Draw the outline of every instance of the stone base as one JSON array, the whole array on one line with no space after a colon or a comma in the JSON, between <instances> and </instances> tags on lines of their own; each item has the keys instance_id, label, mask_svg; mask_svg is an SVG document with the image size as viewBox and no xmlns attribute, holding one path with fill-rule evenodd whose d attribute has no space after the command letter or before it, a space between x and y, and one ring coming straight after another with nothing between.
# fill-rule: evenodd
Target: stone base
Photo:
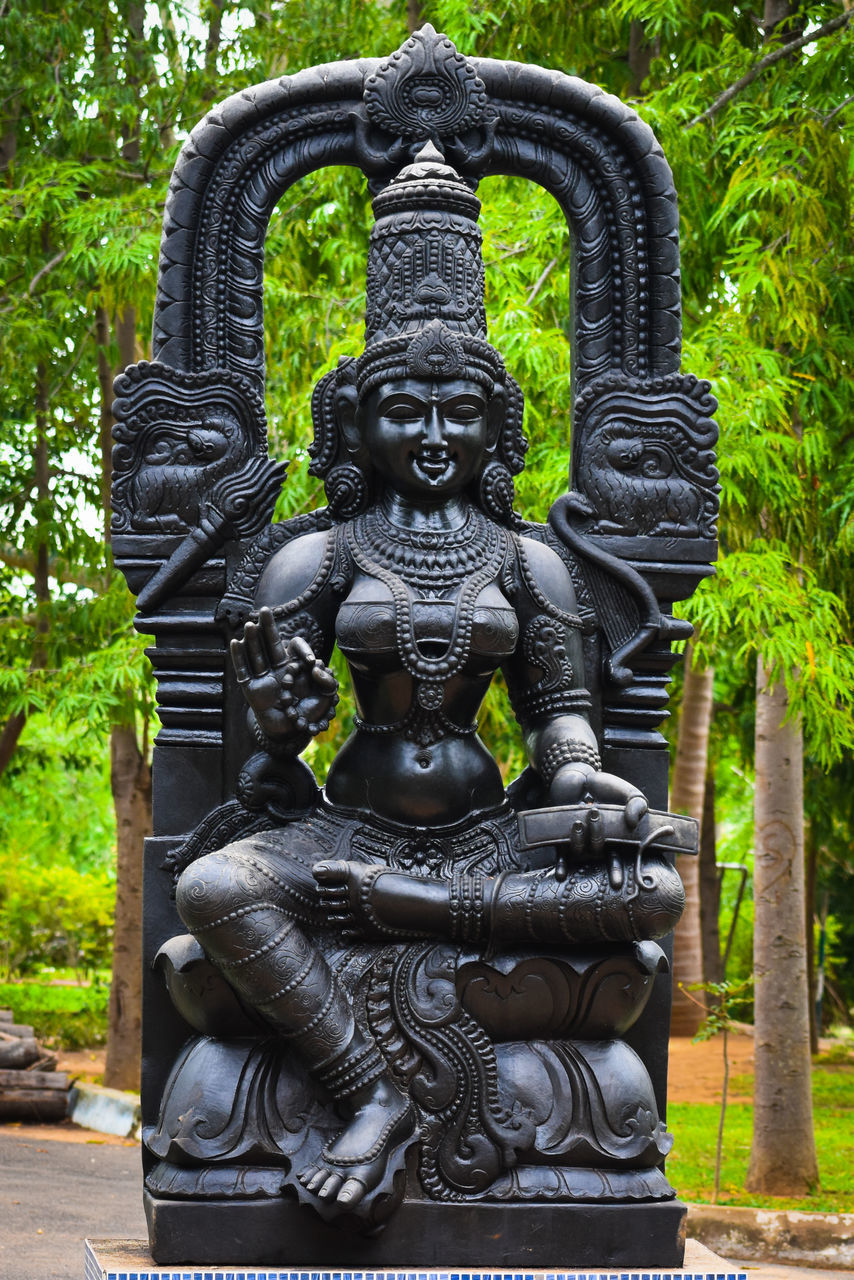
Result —
<instances>
[{"instance_id":1,"label":"stone base","mask_svg":"<svg viewBox=\"0 0 854 1280\"><path fill-rule=\"evenodd\" d=\"M440 1203L409 1200L403 1203L380 1234L365 1236L324 1223L311 1208L279 1198L260 1201L181 1201L157 1198L146 1192L144 1198L152 1255L159 1264L186 1263L221 1265L223 1261L254 1265L284 1264L290 1268L405 1269L409 1267L447 1268L450 1259L454 1268L540 1268L639 1267L680 1268L684 1251L686 1206L678 1201L631 1204Z\"/></svg>"},{"instance_id":2,"label":"stone base","mask_svg":"<svg viewBox=\"0 0 854 1280\"><path fill-rule=\"evenodd\" d=\"M154 1264L144 1242L115 1240L86 1241L85 1280L616 1280L612 1272L592 1266L581 1272L564 1267L560 1271L529 1270L523 1273L438 1268L427 1275L409 1270L374 1270L369 1273L351 1270L311 1272L282 1267L247 1270L241 1267L215 1267L190 1272L184 1267L163 1269ZM619 1280L747 1280L746 1272L734 1269L731 1264L693 1240L687 1240L683 1265L677 1269L657 1267L644 1270L631 1266L622 1270Z\"/></svg>"}]
</instances>

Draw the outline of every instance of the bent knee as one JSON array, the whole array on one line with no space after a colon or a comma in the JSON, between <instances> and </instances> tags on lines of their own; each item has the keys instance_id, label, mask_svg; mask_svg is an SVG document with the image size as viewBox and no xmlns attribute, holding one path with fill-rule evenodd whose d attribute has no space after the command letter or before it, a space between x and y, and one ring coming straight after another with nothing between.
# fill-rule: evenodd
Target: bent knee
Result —
<instances>
[{"instance_id":1,"label":"bent knee","mask_svg":"<svg viewBox=\"0 0 854 1280\"><path fill-rule=\"evenodd\" d=\"M176 905L181 918L190 930L202 929L253 906L271 900L271 888L275 888L259 866L245 857L239 842L204 856L185 869L178 881L176 891Z\"/></svg>"}]
</instances>

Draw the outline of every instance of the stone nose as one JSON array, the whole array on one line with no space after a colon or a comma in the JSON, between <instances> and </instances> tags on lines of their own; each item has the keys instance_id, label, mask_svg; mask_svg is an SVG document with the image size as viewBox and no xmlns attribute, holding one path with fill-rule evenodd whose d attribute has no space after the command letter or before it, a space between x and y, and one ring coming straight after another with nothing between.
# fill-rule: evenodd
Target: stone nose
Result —
<instances>
[{"instance_id":1,"label":"stone nose","mask_svg":"<svg viewBox=\"0 0 854 1280\"><path fill-rule=\"evenodd\" d=\"M444 424L437 404L431 403L425 417L424 443L426 447L437 450L444 448L446 442L445 439Z\"/></svg>"}]
</instances>

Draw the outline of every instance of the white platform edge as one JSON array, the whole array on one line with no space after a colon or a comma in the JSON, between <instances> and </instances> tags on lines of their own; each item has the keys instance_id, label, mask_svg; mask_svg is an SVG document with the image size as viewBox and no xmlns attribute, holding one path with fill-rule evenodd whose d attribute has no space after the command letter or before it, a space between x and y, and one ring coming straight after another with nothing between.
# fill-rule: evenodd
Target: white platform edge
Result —
<instances>
[{"instance_id":1,"label":"white platform edge","mask_svg":"<svg viewBox=\"0 0 854 1280\"><path fill-rule=\"evenodd\" d=\"M144 1242L123 1240L85 1240L85 1280L747 1280L747 1274L695 1241L688 1240L682 1268L574 1269L568 1266L561 1270L449 1268L442 1269L408 1268L360 1270L343 1267L325 1270L280 1266L235 1266L211 1267L194 1264L171 1264L163 1267L152 1261Z\"/></svg>"}]
</instances>

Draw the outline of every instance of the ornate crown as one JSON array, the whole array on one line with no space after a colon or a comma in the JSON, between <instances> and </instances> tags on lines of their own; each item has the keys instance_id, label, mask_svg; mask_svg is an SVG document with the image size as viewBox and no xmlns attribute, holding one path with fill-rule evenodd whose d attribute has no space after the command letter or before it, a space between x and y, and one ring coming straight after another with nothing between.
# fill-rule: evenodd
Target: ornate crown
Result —
<instances>
[{"instance_id":1,"label":"ornate crown","mask_svg":"<svg viewBox=\"0 0 854 1280\"><path fill-rule=\"evenodd\" d=\"M362 394L389 378L414 376L453 376L465 373L490 388L505 377L502 357L487 343L481 234L477 222L481 206L473 191L447 163L434 142L427 140L411 163L406 166L372 202L376 221L371 233L367 270L366 347L358 362L357 383Z\"/></svg>"}]
</instances>

